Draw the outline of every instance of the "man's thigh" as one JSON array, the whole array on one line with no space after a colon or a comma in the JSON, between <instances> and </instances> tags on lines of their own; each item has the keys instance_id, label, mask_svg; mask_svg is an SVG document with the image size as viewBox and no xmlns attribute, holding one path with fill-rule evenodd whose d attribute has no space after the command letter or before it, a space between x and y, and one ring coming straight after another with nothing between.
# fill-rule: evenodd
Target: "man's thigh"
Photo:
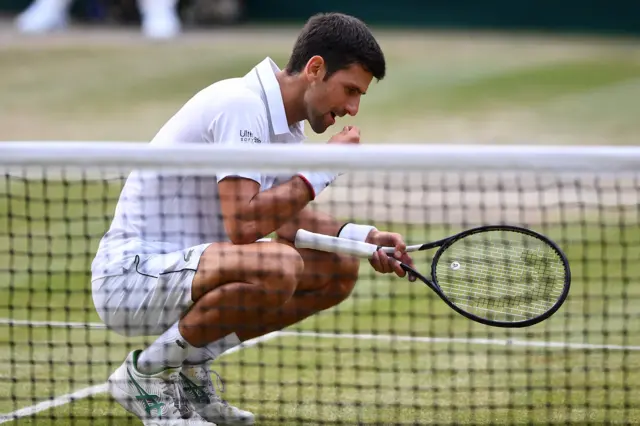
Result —
<instances>
[{"instance_id":1,"label":"man's thigh","mask_svg":"<svg viewBox=\"0 0 640 426\"><path fill-rule=\"evenodd\" d=\"M354 257L340 254L331 253L308 249L296 249L303 259L305 267L296 291L311 291L321 289L334 282L355 282L358 277L358 269L360 260ZM278 243L284 244L295 248L295 244L283 239L276 239Z\"/></svg>"},{"instance_id":2,"label":"man's thigh","mask_svg":"<svg viewBox=\"0 0 640 426\"><path fill-rule=\"evenodd\" d=\"M192 284L200 257L209 244L204 244L175 252L163 254L139 255L124 274L100 279L93 282L93 297L96 310L103 321L110 329L126 336L159 335L175 323L192 306Z\"/></svg>"}]
</instances>

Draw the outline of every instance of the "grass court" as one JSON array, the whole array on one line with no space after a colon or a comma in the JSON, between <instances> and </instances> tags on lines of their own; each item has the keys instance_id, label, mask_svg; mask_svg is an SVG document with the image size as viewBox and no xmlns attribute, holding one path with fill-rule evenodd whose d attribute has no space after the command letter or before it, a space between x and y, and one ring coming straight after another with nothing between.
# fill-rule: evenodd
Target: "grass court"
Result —
<instances>
[{"instance_id":1,"label":"grass court","mask_svg":"<svg viewBox=\"0 0 640 426\"><path fill-rule=\"evenodd\" d=\"M534 228L556 240L569 256L573 275L572 292L560 313L535 327L518 330L489 329L456 315L425 286L375 274L363 263L357 289L346 303L246 348L226 355L217 362L217 370L225 380L225 398L256 413L260 425L329 423L356 424L568 424L631 424L640 422L640 323L636 320L640 313L640 240L637 205L605 211L588 207L560 221L534 223ZM610 145L636 144L640 125L640 44L633 40L568 38L532 35L382 32L379 36L389 62L388 78L371 86L358 117L337 124L359 124L368 143L508 143ZM125 339L102 328L91 301L89 266L100 238L107 227L120 189L117 181L23 179L5 176L0 187L0 414L19 413L16 425L74 424L99 426L139 423L103 394L100 387L129 351L144 344L146 339ZM0 38L0 110L4 140L146 141L194 92L218 79L242 75L268 54L283 67L297 30L244 29L192 34L169 45L127 40L127 35L78 30L43 41ZM461 221L443 220L402 223L383 216L355 217L404 234L408 242L438 239L461 229ZM59 402L58 406L34 412L33 406L50 398ZM418 266L428 266L430 253L415 256ZM59 397L89 388L71 401ZM324 141L329 135L309 135L312 142ZM638 179L627 185L637 193Z\"/></svg>"}]
</instances>

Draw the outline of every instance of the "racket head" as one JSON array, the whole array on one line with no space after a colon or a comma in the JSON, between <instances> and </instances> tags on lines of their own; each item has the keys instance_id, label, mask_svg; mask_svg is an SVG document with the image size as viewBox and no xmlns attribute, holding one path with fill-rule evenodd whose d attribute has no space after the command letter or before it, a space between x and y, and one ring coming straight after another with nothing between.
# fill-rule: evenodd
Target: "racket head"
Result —
<instances>
[{"instance_id":1,"label":"racket head","mask_svg":"<svg viewBox=\"0 0 640 426\"><path fill-rule=\"evenodd\" d=\"M460 233L445 241L434 256L431 267L431 285L435 285L440 296L453 310L470 319L489 326L515 328L532 326L545 320L558 311L568 296L571 280L570 266L566 256L556 243L540 233L524 228L505 225L494 225L475 228Z\"/></svg>"}]
</instances>

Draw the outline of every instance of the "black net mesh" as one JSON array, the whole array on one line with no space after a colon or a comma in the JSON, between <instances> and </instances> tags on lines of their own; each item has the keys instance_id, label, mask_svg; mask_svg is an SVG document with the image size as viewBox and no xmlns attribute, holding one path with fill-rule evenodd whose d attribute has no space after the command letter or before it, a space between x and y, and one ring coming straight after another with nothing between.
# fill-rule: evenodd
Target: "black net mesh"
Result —
<instances>
[{"instance_id":1,"label":"black net mesh","mask_svg":"<svg viewBox=\"0 0 640 426\"><path fill-rule=\"evenodd\" d=\"M321 295L309 288L283 296L316 303L319 312L280 330L271 330L267 320L255 325L268 333L227 350L211 364L213 386L228 403L253 413L260 425L329 424L633 424L640 422L640 247L640 174L542 174L525 171L505 173L430 173L369 171L343 175L311 205L342 220L376 225L380 229L401 233L410 244L432 241L473 226L504 223L528 227L552 238L567 253L573 275L570 297L559 312L537 326L521 329L496 329L471 322L451 310L424 284L374 272L366 260L360 262L357 282L350 287L352 265L340 269L325 256L316 275L334 275ZM107 328L95 309L90 270L100 241L110 225L125 177L91 166L82 171L60 173L34 169L14 170L0 180L0 421L16 424L124 425L142 423L117 403L108 392L106 381L134 350L147 348L159 334L127 336ZM152 230L195 241L213 231L202 228L221 212L187 210L190 198L207 195L212 181L203 179L191 190L180 182L164 183L174 200L163 204L150 192L142 193L147 203L174 207L159 215L189 215L198 225L189 229L170 225ZM150 305L142 303L139 318L129 311L119 325L139 328ZM282 283L299 271L295 261L281 257ZM144 388L148 407L159 401L168 389ZM245 270L258 269L267 253L259 250L245 261ZM417 268L427 272L434 252L413 255ZM142 258L128 265L153 276L158 271ZM149 283L128 281L132 295ZM111 294L112 307L124 303L122 294ZM181 252L175 263L187 262L188 252ZM261 310L248 300L239 304ZM220 265L229 259L221 250ZM190 387L182 383L184 396Z\"/></svg>"}]
</instances>

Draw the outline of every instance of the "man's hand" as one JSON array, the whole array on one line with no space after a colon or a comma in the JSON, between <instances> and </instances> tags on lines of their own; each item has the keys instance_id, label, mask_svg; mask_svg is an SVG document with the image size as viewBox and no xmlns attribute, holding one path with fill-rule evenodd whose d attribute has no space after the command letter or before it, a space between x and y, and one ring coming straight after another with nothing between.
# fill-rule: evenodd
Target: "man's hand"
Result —
<instances>
[{"instance_id":1,"label":"man's hand","mask_svg":"<svg viewBox=\"0 0 640 426\"><path fill-rule=\"evenodd\" d=\"M330 144L359 144L360 140L360 131L358 127L354 126L345 126L341 132L331 137L328 142Z\"/></svg>"},{"instance_id":2,"label":"man's hand","mask_svg":"<svg viewBox=\"0 0 640 426\"><path fill-rule=\"evenodd\" d=\"M380 246L387 247L394 247L396 252L392 255L387 255L383 250L378 250L372 257L369 262L377 272L384 273L394 273L400 277L406 277L406 271L400 265L401 262L413 268L414 266L412 259L406 252L406 244L403 238L400 234L373 230L368 235L366 242ZM416 279L413 275L409 275L409 281L415 281Z\"/></svg>"}]
</instances>

